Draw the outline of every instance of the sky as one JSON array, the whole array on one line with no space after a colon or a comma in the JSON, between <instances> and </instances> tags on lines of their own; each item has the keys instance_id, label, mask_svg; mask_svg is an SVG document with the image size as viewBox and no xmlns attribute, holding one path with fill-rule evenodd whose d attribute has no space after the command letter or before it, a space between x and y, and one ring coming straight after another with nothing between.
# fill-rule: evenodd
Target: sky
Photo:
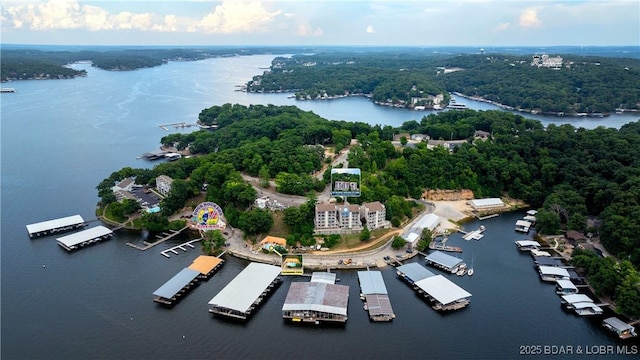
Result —
<instances>
[{"instance_id":1,"label":"sky","mask_svg":"<svg viewBox=\"0 0 640 360\"><path fill-rule=\"evenodd\" d=\"M175 45L194 46L225 45L296 45L423 46L549 46L560 45L595 46L640 45L640 0L538 0L534 1L506 0L277 0L127 0L1 0L1 23L0 44L79 45Z\"/></svg>"}]
</instances>

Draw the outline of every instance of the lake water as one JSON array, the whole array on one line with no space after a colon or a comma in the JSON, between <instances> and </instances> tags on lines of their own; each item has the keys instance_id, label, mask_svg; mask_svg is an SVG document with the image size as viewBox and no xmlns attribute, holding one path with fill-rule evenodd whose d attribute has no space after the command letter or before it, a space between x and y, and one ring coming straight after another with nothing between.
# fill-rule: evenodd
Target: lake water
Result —
<instances>
[{"instance_id":1,"label":"lake water","mask_svg":"<svg viewBox=\"0 0 640 360\"><path fill-rule=\"evenodd\" d=\"M272 55L180 62L131 72L106 72L81 64L73 66L88 69L88 77L69 80L11 82L17 93L1 95L1 273L2 359L258 359L411 358L460 359L512 359L520 356L521 346L560 346L585 347L617 345L617 341L602 329L597 321L576 317L563 311L551 285L540 282L529 256L518 252L512 242L523 237L513 232L513 224L521 214L506 214L482 222L487 228L483 240L467 242L454 235L449 244L463 247L465 261L474 260L475 276L450 279L473 294L469 308L445 315L435 312L396 277L393 268L382 269L397 319L390 323L370 323L359 299L356 272L338 272L343 284L350 285L349 319L345 327L292 326L280 317L289 282L309 279L285 278L283 283L246 324L212 317L207 310L207 302L242 270L247 263L230 257L217 275L193 290L172 309L156 306L151 293L191 262L200 253L195 249L167 259L159 252L179 242L180 238L143 253L124 244L129 241L142 241L143 234L118 231L113 239L72 253L65 252L52 237L30 240L24 225L79 213L87 220L95 219L96 185L112 172L126 166L145 167L154 165L135 157L158 147L160 137L177 130L163 131L160 124L180 122L194 123L201 109L222 103L296 105L330 119L349 120L396 126L409 119L419 120L424 113L380 107L361 97L324 102L298 102L281 94L249 94L233 90L270 64ZM562 121L589 128L601 125L616 127L638 118L626 115L600 119L546 119L547 123ZM489 109L491 105L459 99L472 108ZM584 354L556 355L557 359L595 358ZM478 223L469 223L467 229L477 229ZM607 350L600 355L615 355Z\"/></svg>"}]
</instances>

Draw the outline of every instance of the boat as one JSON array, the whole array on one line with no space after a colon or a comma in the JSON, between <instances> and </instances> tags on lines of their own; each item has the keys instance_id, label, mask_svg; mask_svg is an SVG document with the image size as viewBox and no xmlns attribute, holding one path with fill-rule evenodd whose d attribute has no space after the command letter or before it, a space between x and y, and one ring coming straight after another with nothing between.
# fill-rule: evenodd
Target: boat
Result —
<instances>
[{"instance_id":1,"label":"boat","mask_svg":"<svg viewBox=\"0 0 640 360\"><path fill-rule=\"evenodd\" d=\"M12 93L16 92L14 88L0 88L0 92L3 93Z\"/></svg>"},{"instance_id":2,"label":"boat","mask_svg":"<svg viewBox=\"0 0 640 360\"><path fill-rule=\"evenodd\" d=\"M459 269L456 274L459 276L462 276L466 274L466 269Z\"/></svg>"},{"instance_id":3,"label":"boat","mask_svg":"<svg viewBox=\"0 0 640 360\"><path fill-rule=\"evenodd\" d=\"M474 271L473 267L470 267L467 271L467 275L472 276L474 272Z\"/></svg>"}]
</instances>

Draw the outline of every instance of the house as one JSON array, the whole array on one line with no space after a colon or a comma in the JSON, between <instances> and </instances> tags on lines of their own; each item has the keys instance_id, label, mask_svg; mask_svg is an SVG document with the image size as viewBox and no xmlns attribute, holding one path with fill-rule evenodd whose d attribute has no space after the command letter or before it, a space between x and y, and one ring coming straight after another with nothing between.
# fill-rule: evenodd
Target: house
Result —
<instances>
[{"instance_id":1,"label":"house","mask_svg":"<svg viewBox=\"0 0 640 360\"><path fill-rule=\"evenodd\" d=\"M479 138L482 140L486 140L489 138L490 138L491 133L481 130L476 130L474 133L474 138Z\"/></svg>"},{"instance_id":2,"label":"house","mask_svg":"<svg viewBox=\"0 0 640 360\"><path fill-rule=\"evenodd\" d=\"M266 250L270 250L272 246L275 247L275 246L286 247L286 239L278 237L270 236L266 236L260 243L261 248L262 248Z\"/></svg>"},{"instance_id":3,"label":"house","mask_svg":"<svg viewBox=\"0 0 640 360\"><path fill-rule=\"evenodd\" d=\"M112 190L115 192L119 191L123 191L130 192L133 187L135 183L135 181L133 177L129 177L122 180L112 187Z\"/></svg>"},{"instance_id":4,"label":"house","mask_svg":"<svg viewBox=\"0 0 640 360\"><path fill-rule=\"evenodd\" d=\"M162 195L167 196L171 189L171 187L173 180L171 177L165 175L161 175L156 178L156 187L157 189Z\"/></svg>"}]
</instances>

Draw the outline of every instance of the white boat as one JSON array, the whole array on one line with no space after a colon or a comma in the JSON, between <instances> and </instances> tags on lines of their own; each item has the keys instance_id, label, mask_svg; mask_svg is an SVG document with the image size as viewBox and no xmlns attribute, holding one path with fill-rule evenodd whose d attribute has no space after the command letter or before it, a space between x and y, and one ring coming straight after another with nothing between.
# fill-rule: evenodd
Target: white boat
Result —
<instances>
[{"instance_id":1,"label":"white boat","mask_svg":"<svg viewBox=\"0 0 640 360\"><path fill-rule=\"evenodd\" d=\"M469 268L467 271L467 275L472 276L474 272L474 271L473 267Z\"/></svg>"},{"instance_id":2,"label":"white boat","mask_svg":"<svg viewBox=\"0 0 640 360\"><path fill-rule=\"evenodd\" d=\"M459 269L457 273L458 276L462 276L466 274L466 269L462 268L463 269Z\"/></svg>"}]
</instances>

